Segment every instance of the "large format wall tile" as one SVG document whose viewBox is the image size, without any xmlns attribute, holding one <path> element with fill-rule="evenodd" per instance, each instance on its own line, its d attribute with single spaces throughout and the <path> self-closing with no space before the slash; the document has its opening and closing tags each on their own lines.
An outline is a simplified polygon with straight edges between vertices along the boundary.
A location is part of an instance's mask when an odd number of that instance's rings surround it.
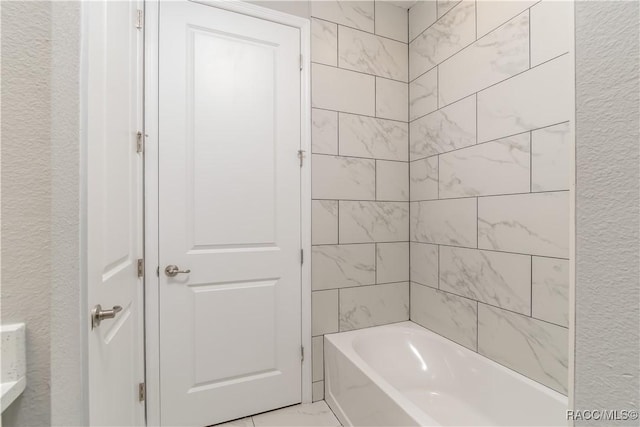
<svg viewBox="0 0 640 427">
<path fill-rule="evenodd" d="M 531 315 L 531 260 L 530 256 L 442 246 L 440 250 L 439 274 L 440 278 L 440 289 L 486 303 L 528 315 Z"/>
<path fill-rule="evenodd" d="M 338 199 L 361 200 L 371 200 L 375 199 L 375 160 L 336 156 L 318 155 L 312 155 L 312 198 L 317 199 Z"/>
<path fill-rule="evenodd" d="M 338 200 L 312 200 L 312 244 L 338 244 Z"/>
<path fill-rule="evenodd" d="M 393 283 L 355 288 L 341 289 L 339 302 L 340 308 L 340 331 L 345 331 L 390 323 L 404 321 L 409 319 L 409 283 Z"/>
<path fill-rule="evenodd" d="M 402 121 L 407 121 L 408 117 L 408 85 L 404 83 L 383 78 L 376 78 L 376 93 L 375 100 L 377 117 Z"/>
<path fill-rule="evenodd" d="M 521 72 L 529 68 L 529 12 L 526 11 L 468 47 L 444 62 L 439 67 L 439 84 L 438 89 L 439 105 L 443 106 L 469 95 Z"/>
<path fill-rule="evenodd" d="M 311 21 L 311 61 L 333 66 L 337 66 L 338 50 L 337 39 L 338 41 L 338 32 L 337 25 L 333 23 L 318 19 L 312 18 Z"/>
<path fill-rule="evenodd" d="M 438 198 L 438 163 L 439 161 L 437 156 L 433 156 L 411 162 L 410 163 L 410 201 L 418 201 L 429 200 Z"/>
<path fill-rule="evenodd" d="M 478 198 L 478 244 L 481 248 L 520 253 L 565 258 L 569 257 L 569 192 L 554 192 L 550 193 L 536 193 L 521 195 L 486 197 Z"/>
<path fill-rule="evenodd" d="M 511 1 L 489 0 L 478 0 L 476 4 L 477 14 L 477 37 L 480 38 L 499 27 L 506 22 L 524 11 L 540 0 L 523 0 Z"/>
<path fill-rule="evenodd" d="M 376 272 L 375 244 L 356 244 L 354 245 L 331 245 L 313 246 L 312 251 L 312 282 L 313 290 L 319 290 L 374 284 Z"/>
<path fill-rule="evenodd" d="M 312 337 L 312 381 L 318 381 L 323 379 L 324 375 L 324 367 L 323 352 L 324 336 Z"/>
<path fill-rule="evenodd" d="M 410 161 L 465 147 L 476 143 L 476 101 L 475 96 L 471 96 L 414 121 L 410 125 Z"/>
<path fill-rule="evenodd" d="M 440 18 L 452 9 L 460 0 L 436 0 L 437 6 L 437 12 L 438 18 Z"/>
<path fill-rule="evenodd" d="M 356 72 L 336 68 L 319 64 L 312 64 L 312 107 L 372 116 L 375 112 L 375 77 Z"/>
<path fill-rule="evenodd" d="M 383 201 L 409 201 L 409 167 L 408 162 L 388 161 L 376 160 L 376 200 Z"/>
<path fill-rule="evenodd" d="M 430 244 L 411 242 L 410 245 L 410 281 L 436 288 L 438 287 L 438 250 L 439 246 Z"/>
<path fill-rule="evenodd" d="M 476 247 L 477 243 L 476 208 L 476 199 L 472 198 L 462 199 L 440 200 L 416 202 L 411 202 L 411 213 L 410 226 L 411 240 L 417 242 L 441 244 L 469 247 Z"/>
<path fill-rule="evenodd" d="M 331 154 L 338 154 L 338 112 L 316 109 L 312 109 L 312 153 Z"/>
<path fill-rule="evenodd" d="M 409 76 L 411 81 L 434 67 L 475 40 L 475 1 L 464 0 L 458 4 L 447 14 L 418 36 L 409 44 Z"/>
<path fill-rule="evenodd" d="M 333 333 L 338 331 L 338 290 L 314 291 L 312 293 L 312 336 L 322 335 L 328 333 Z"/>
<path fill-rule="evenodd" d="M 407 11 L 406 9 L 384 1 L 375 1 L 375 33 L 392 39 L 407 43 L 408 25 Z M 408 49 L 405 45 L 405 51 Z M 405 63 L 408 64 L 408 59 Z"/>
<path fill-rule="evenodd" d="M 441 155 L 439 159 L 439 192 L 440 198 L 460 197 L 530 192 L 530 134 L 526 133 L 466 148 Z"/>
<path fill-rule="evenodd" d="M 532 175 L 532 191 L 543 191 L 566 190 L 570 189 L 571 181 L 571 165 L 572 151 L 570 123 L 566 122 L 561 124 L 533 131 L 531 135 Z"/>
<path fill-rule="evenodd" d="M 409 107 L 410 115 L 409 120 L 413 120 L 434 111 L 438 108 L 438 69 L 434 68 L 409 84 L 409 94 L 410 102 Z"/>
<path fill-rule="evenodd" d="M 407 48 L 406 44 L 343 26 L 339 26 L 338 33 L 338 39 L 339 67 L 406 82 L 407 78 Z"/>
<path fill-rule="evenodd" d="M 417 1 L 409 10 L 409 41 L 411 41 L 417 37 L 421 33 L 435 22 L 437 18 L 436 1 Z"/>
<path fill-rule="evenodd" d="M 400 242 L 398 243 L 380 243 L 376 244 L 376 283 L 404 282 L 409 280 L 409 242 Z"/>
<path fill-rule="evenodd" d="M 568 343 L 568 329 L 514 313 L 485 305 L 480 303 L 478 309 L 478 352 L 566 395 L 567 391 Z"/>
<path fill-rule="evenodd" d="M 568 312 L 569 306 L 569 261 L 560 259 L 550 258 L 532 257 L 532 316 L 536 318 L 567 327 L 569 323 L 569 316 Z"/>
<path fill-rule="evenodd" d="M 322 1 L 311 1 L 311 14 L 312 16 L 373 33 L 374 29 L 374 1 L 356 1 L 334 0 L 326 0 Z"/>
<path fill-rule="evenodd" d="M 473 350 L 477 350 L 477 302 L 415 283 L 411 283 L 411 320 L 449 339 Z"/>
<path fill-rule="evenodd" d="M 339 231 L 340 243 L 394 242 L 407 241 L 408 237 L 409 204 L 405 202 L 369 202 L 339 201 Z"/>
<path fill-rule="evenodd" d="M 407 161 L 408 133 L 408 124 L 396 121 L 341 113 L 339 119 L 340 155 L 382 159 Z"/>
<path fill-rule="evenodd" d="M 571 116 L 571 67 L 569 55 L 565 55 L 534 68 L 489 88 L 478 94 L 477 117 L 478 141 L 482 142 L 539 128 L 567 121 Z"/>
<path fill-rule="evenodd" d="M 535 66 L 567 52 L 571 49 L 572 39 L 573 20 L 572 13 L 572 2 L 568 1 L 543 1 L 530 8 L 531 16 L 531 66 Z"/>
</svg>

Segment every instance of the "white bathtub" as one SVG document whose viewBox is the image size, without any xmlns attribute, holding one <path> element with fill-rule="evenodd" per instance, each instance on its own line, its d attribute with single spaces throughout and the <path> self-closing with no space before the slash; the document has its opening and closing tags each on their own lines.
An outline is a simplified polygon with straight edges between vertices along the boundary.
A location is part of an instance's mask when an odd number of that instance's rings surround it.
<svg viewBox="0 0 640 427">
<path fill-rule="evenodd" d="M 476 353 L 423 328 L 412 321 L 325 336 L 324 346 L 325 368 L 325 399 L 344 426 L 566 426 L 567 398 L 560 394 Z"/>
</svg>

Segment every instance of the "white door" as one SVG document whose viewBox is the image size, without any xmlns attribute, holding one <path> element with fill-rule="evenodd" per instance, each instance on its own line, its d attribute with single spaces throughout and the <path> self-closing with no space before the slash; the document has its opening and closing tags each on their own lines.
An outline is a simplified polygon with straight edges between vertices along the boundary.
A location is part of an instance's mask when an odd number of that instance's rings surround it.
<svg viewBox="0 0 640 427">
<path fill-rule="evenodd" d="M 193 2 L 161 2 L 159 32 L 159 233 L 160 356 L 161 424 L 166 425 L 208 425 L 301 402 L 301 293 L 300 166 L 298 156 L 300 145 L 300 36 L 299 29 Z M 170 276 L 165 270 L 171 266 L 180 271 Z"/>
<path fill-rule="evenodd" d="M 137 260 L 142 257 L 142 159 L 136 149 L 136 135 L 141 123 L 141 65 L 142 33 L 136 27 L 137 8 L 142 8 L 141 2 L 93 1 L 84 4 L 88 11 L 88 24 L 86 28 L 87 51 L 87 187 L 86 191 L 88 215 L 87 224 L 87 245 L 88 311 L 100 304 L 106 318 L 89 330 L 89 415 L 91 425 L 127 426 L 144 425 L 144 403 L 138 400 L 138 384 L 144 381 L 144 361 L 142 334 L 142 279 L 138 278 Z"/>
</svg>

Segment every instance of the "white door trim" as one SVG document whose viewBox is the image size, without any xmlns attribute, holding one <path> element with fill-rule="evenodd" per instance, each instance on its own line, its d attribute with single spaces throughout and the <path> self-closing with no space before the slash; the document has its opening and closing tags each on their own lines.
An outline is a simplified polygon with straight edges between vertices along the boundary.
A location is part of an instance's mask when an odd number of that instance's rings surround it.
<svg viewBox="0 0 640 427">
<path fill-rule="evenodd" d="M 144 115 L 145 133 L 145 193 L 144 198 L 145 212 L 145 324 L 146 368 L 146 392 L 147 425 L 160 425 L 159 304 L 158 251 L 158 107 L 158 62 L 159 10 L 157 1 L 145 1 L 145 83 Z M 301 148 L 306 155 L 301 173 L 301 243 L 305 256 L 305 261 L 302 266 L 301 317 L 301 342 L 305 349 L 305 357 L 302 364 L 302 402 L 312 402 L 311 331 L 311 125 L 310 80 L 310 20 L 236 0 L 199 0 L 196 2 L 300 29 L 300 50 L 302 55 L 301 88 Z"/>
</svg>

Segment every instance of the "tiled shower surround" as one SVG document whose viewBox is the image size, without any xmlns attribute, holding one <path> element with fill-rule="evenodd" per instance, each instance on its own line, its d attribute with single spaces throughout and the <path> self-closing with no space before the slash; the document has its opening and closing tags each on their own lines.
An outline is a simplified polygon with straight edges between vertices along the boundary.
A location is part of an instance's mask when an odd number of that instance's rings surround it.
<svg viewBox="0 0 640 427">
<path fill-rule="evenodd" d="M 322 334 L 410 319 L 562 393 L 567 394 L 570 166 L 572 157 L 571 3 L 552 1 L 418 1 L 409 11 L 379 2 L 312 2 L 313 204 L 312 253 L 314 386 L 315 398 L 322 398 Z"/>
<path fill-rule="evenodd" d="M 406 9 L 382 2 L 348 2 L 325 1 L 312 3 L 312 199 L 312 319 L 314 400 L 323 399 L 323 334 L 409 320 L 409 211 L 408 116 L 408 38 Z"/>
</svg>

